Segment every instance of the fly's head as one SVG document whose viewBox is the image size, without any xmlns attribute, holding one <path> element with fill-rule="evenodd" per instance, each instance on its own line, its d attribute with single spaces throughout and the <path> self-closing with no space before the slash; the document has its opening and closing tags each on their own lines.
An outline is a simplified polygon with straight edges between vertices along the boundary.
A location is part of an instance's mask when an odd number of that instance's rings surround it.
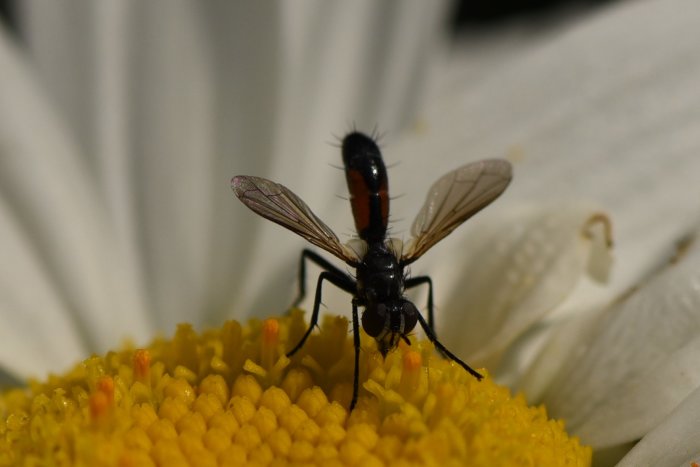
<svg viewBox="0 0 700 467">
<path fill-rule="evenodd" d="M 398 343 L 402 339 L 410 345 L 407 336 L 413 329 L 417 322 L 417 317 L 418 311 L 413 303 L 405 299 L 400 299 L 387 302 L 371 302 L 367 305 L 362 317 L 362 326 L 366 333 L 377 341 L 378 349 L 384 358 L 389 351 L 397 347 Z"/>
</svg>

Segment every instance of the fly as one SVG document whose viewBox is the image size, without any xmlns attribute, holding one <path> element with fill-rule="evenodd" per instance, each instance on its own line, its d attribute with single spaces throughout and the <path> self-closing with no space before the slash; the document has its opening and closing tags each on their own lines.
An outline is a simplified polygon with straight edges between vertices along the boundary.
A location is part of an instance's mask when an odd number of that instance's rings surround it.
<svg viewBox="0 0 700 467">
<path fill-rule="evenodd" d="M 364 331 L 376 340 L 380 353 L 384 356 L 402 340 L 409 344 L 408 335 L 419 322 L 428 338 L 442 354 L 455 362 L 480 381 L 483 376 L 452 353 L 439 342 L 434 329 L 432 281 L 429 276 L 406 277 L 406 268 L 461 224 L 496 199 L 510 183 L 512 172 L 510 163 L 500 159 L 483 160 L 465 165 L 446 174 L 431 185 L 426 200 L 411 228 L 413 238 L 405 246 L 400 240 L 387 237 L 389 210 L 388 178 L 379 147 L 371 137 L 354 131 L 342 140 L 342 154 L 352 210 L 358 238 L 343 245 L 334 232 L 310 210 L 307 204 L 285 186 L 263 178 L 251 176 L 235 176 L 231 183 L 236 196 L 249 208 L 258 214 L 294 232 L 356 269 L 355 277 L 350 276 L 313 251 L 305 248 L 301 254 L 299 292 L 295 306 L 305 297 L 306 260 L 310 260 L 323 270 L 317 280 L 313 310 L 308 329 L 296 346 L 286 354 L 289 358 L 301 348 L 318 322 L 323 282 L 328 281 L 353 296 L 352 311 L 354 350 L 354 371 L 353 392 L 350 410 L 354 408 L 358 395 L 360 342 L 358 308 L 364 308 L 361 319 Z M 427 322 L 413 303 L 404 296 L 404 291 L 421 285 L 428 285 Z"/>
</svg>

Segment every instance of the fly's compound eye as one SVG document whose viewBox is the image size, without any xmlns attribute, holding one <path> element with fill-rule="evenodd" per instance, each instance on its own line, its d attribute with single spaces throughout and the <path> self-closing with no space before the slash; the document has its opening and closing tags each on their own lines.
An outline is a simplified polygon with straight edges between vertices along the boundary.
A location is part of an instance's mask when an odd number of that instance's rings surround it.
<svg viewBox="0 0 700 467">
<path fill-rule="evenodd" d="M 404 301 L 402 304 L 402 312 L 404 319 L 404 326 L 403 333 L 406 334 L 413 330 L 417 323 L 417 314 L 419 313 L 414 304 L 409 301 Z"/>
<path fill-rule="evenodd" d="M 383 332 L 386 326 L 387 316 L 386 306 L 383 304 L 378 304 L 374 305 L 368 306 L 362 315 L 362 326 L 366 333 L 371 337 L 377 337 Z"/>
</svg>

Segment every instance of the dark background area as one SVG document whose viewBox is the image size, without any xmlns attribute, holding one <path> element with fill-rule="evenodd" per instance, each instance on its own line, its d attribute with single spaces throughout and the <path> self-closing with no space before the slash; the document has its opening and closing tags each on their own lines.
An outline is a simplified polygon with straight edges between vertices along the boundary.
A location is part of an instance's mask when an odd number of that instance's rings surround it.
<svg viewBox="0 0 700 467">
<path fill-rule="evenodd" d="M 4 25 L 8 27 L 12 32 L 17 33 L 17 28 L 16 5 L 16 1 L 10 0 L 0 0 L 0 21 L 2 21 Z"/>
<path fill-rule="evenodd" d="M 611 2 L 613 0 L 459 0 L 455 4 L 450 22 L 451 30 L 457 35 L 471 29 L 477 29 L 482 30 L 500 26 L 510 21 L 532 18 L 556 18 L 561 14 L 581 10 L 587 10 L 594 7 Z M 20 0 L 0 0 L 0 19 L 12 33 L 21 38 L 21 28 L 18 16 Z"/>
<path fill-rule="evenodd" d="M 526 20 L 530 18 L 534 19 L 541 16 L 555 18 L 561 14 L 587 10 L 610 2 L 613 0 L 461 0 L 456 2 L 451 21 L 452 30 L 456 33 L 476 28 L 481 29 L 486 29 L 490 27 L 496 27 L 513 20 Z"/>
</svg>

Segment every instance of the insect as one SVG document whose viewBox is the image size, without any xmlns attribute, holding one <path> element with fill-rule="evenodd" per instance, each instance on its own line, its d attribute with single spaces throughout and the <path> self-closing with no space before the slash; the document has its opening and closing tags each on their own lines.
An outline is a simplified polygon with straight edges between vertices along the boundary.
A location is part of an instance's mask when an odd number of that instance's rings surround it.
<svg viewBox="0 0 700 467">
<path fill-rule="evenodd" d="M 343 138 L 342 154 L 352 210 L 358 237 L 343 245 L 334 232 L 312 212 L 306 203 L 285 186 L 263 178 L 251 176 L 235 176 L 231 182 L 234 193 L 246 206 L 258 214 L 294 232 L 343 261 L 356 270 L 354 278 L 311 250 L 304 249 L 301 256 L 299 274 L 299 293 L 295 306 L 305 297 L 306 261 L 312 261 L 323 270 L 317 280 L 313 309 L 308 329 L 296 346 L 286 354 L 290 357 L 301 348 L 318 322 L 323 282 L 327 281 L 352 295 L 352 314 L 354 349 L 354 373 L 353 392 L 350 410 L 354 408 L 358 395 L 360 338 L 359 331 L 358 308 L 364 308 L 361 319 L 364 331 L 376 340 L 379 351 L 384 356 L 402 340 L 409 344 L 408 335 L 419 322 L 428 338 L 443 355 L 448 357 L 478 379 L 483 377 L 441 344 L 434 330 L 432 281 L 429 276 L 407 277 L 407 267 L 461 224 L 497 198 L 507 187 L 512 177 L 512 170 L 509 161 L 494 159 L 470 163 L 452 171 L 437 180 L 430 188 L 427 197 L 412 226 L 412 240 L 404 245 L 401 240 L 388 237 L 389 199 L 387 172 L 377 143 L 370 136 L 354 131 Z M 428 285 L 427 322 L 413 303 L 404 296 L 404 291 L 421 285 Z"/>
</svg>

